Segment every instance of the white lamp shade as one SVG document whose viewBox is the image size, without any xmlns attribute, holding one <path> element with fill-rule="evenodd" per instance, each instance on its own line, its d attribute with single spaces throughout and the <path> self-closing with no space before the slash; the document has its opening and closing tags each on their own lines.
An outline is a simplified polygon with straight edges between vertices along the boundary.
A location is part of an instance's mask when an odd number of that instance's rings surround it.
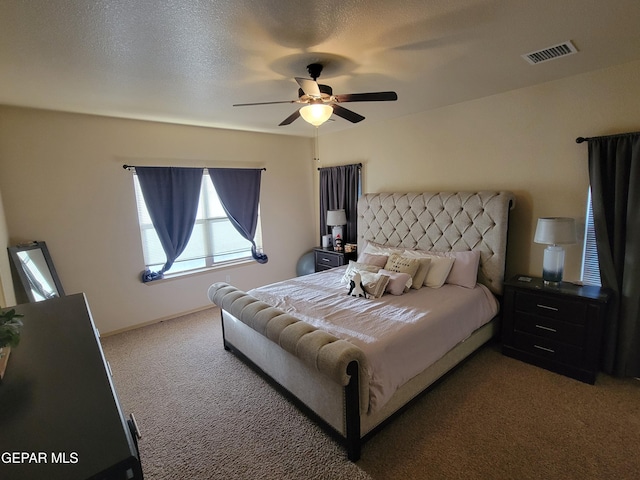
<svg viewBox="0 0 640 480">
<path fill-rule="evenodd" d="M 331 116 L 333 112 L 333 108 L 329 105 L 320 103 L 303 106 L 299 111 L 303 119 L 307 122 L 315 126 L 319 126 L 328 120 Z"/>
<path fill-rule="evenodd" d="M 344 209 L 337 210 L 327 210 L 327 217 L 326 224 L 329 226 L 339 226 L 347 224 L 346 214 Z"/>
<path fill-rule="evenodd" d="M 577 242 L 575 219 L 566 217 L 544 217 L 538 219 L 537 226 L 534 238 L 535 243 L 551 245 L 573 244 Z"/>
</svg>

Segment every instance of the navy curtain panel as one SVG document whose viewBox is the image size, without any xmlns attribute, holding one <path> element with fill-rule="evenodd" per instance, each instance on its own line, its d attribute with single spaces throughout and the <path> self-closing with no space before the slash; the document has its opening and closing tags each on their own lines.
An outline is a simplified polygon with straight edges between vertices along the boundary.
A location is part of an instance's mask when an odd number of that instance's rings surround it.
<svg viewBox="0 0 640 480">
<path fill-rule="evenodd" d="M 347 223 L 344 233 L 344 239 L 345 243 L 357 243 L 357 204 L 360 193 L 360 164 L 348 165 L 320 168 L 320 183 L 319 187 L 320 193 L 320 236 L 330 233 L 327 229 L 326 219 L 327 211 L 332 210 L 344 209 L 347 219 Z"/>
<path fill-rule="evenodd" d="M 252 257 L 259 263 L 268 263 L 268 255 L 257 251 L 254 239 L 257 227 L 262 169 L 208 168 L 209 175 L 223 207 L 231 223 L 240 234 L 252 244 Z"/>
<path fill-rule="evenodd" d="M 621 377 L 640 377 L 640 132 L 588 139 L 589 170 L 596 241 L 602 285 L 614 291 L 614 298 L 609 307 L 609 320 L 605 327 L 605 337 L 603 347 L 603 369 L 606 373 Z"/>
<path fill-rule="evenodd" d="M 166 256 L 166 263 L 159 272 L 152 272 L 147 269 L 142 274 L 142 281 L 146 282 L 163 278 L 163 273 L 170 269 L 174 262 L 184 250 L 191 236 L 196 218 L 203 173 L 203 168 L 153 167 L 136 167 L 136 172 L 148 211 Z"/>
</svg>

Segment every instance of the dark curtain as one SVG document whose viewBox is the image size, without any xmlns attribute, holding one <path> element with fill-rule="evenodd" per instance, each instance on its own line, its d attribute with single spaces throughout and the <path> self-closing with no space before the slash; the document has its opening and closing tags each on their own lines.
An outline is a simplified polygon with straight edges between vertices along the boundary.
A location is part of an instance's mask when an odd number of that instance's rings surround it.
<svg viewBox="0 0 640 480">
<path fill-rule="evenodd" d="M 328 210 L 344 209 L 347 217 L 347 224 L 345 228 L 344 235 L 345 243 L 357 243 L 357 202 L 360 195 L 360 164 L 348 165 L 320 168 L 320 184 L 319 188 L 320 192 L 320 236 L 330 233 L 327 228 L 326 219 L 326 215 Z"/>
<path fill-rule="evenodd" d="M 597 248 L 602 285 L 614 291 L 614 298 L 609 307 L 609 320 L 606 325 L 603 349 L 603 369 L 606 373 L 618 376 L 640 376 L 640 133 L 634 133 L 588 139 L 590 185 L 591 183 L 593 214 Z"/>
<path fill-rule="evenodd" d="M 268 259 L 267 255 L 257 251 L 254 239 L 257 226 L 261 179 L 262 169 L 209 168 L 209 175 L 223 207 L 232 224 L 239 233 L 252 244 L 252 256 L 258 263 L 267 263 Z"/>
<path fill-rule="evenodd" d="M 167 261 L 159 272 L 152 272 L 147 269 L 142 274 L 142 281 L 146 282 L 162 278 L 164 273 L 171 268 L 175 260 L 184 250 L 190 238 L 196 218 L 203 172 L 203 168 L 149 167 L 136 167 L 136 172 L 148 211 L 165 253 Z"/>
</svg>

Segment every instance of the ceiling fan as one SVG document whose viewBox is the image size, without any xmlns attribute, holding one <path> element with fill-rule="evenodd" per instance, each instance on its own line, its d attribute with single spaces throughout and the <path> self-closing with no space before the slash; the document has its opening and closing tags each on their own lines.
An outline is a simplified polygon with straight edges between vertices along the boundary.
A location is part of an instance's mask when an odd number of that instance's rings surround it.
<svg viewBox="0 0 640 480">
<path fill-rule="evenodd" d="M 304 120 L 317 127 L 326 121 L 334 114 L 353 123 L 361 122 L 365 117 L 341 106 L 340 103 L 353 102 L 388 101 L 397 101 L 397 93 L 392 91 L 334 95 L 331 86 L 316 83 L 322 71 L 324 65 L 317 63 L 312 63 L 306 67 L 312 79 L 294 77 L 300 87 L 297 100 L 279 101 L 252 103 L 236 104 L 232 106 L 246 106 L 291 103 L 298 103 L 304 105 L 280 123 L 279 126 L 289 125 L 299 117 L 302 116 Z"/>
</svg>

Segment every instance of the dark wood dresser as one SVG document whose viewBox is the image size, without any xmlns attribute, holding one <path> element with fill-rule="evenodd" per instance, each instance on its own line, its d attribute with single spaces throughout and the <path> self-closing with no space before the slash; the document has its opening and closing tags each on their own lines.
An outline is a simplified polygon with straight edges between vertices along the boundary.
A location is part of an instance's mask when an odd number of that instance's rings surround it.
<svg viewBox="0 0 640 480">
<path fill-rule="evenodd" d="M 504 311 L 502 325 L 502 352 L 506 355 L 591 384 L 595 382 L 599 367 L 603 328 L 606 317 L 609 294 L 605 289 L 595 286 L 580 286 L 564 282 L 557 286 L 546 286 L 541 278 L 519 275 L 505 283 L 504 296 Z"/>
<path fill-rule="evenodd" d="M 135 421 L 124 417 L 113 385 L 109 367 L 104 357 L 97 333 L 84 294 L 77 294 L 34 303 L 20 305 L 14 308 L 24 315 L 20 345 L 11 351 L 4 379 L 0 385 L 0 452 L 3 456 L 0 466 L 0 478 L 16 480 L 25 479 L 69 480 L 100 479 L 142 479 L 142 472 L 136 440 Z"/>
<path fill-rule="evenodd" d="M 317 247 L 314 249 L 315 271 L 317 272 L 345 265 L 351 260 L 356 260 L 357 254 L 354 252 L 347 253 L 343 252 L 338 252 L 327 248 Z"/>
</svg>

